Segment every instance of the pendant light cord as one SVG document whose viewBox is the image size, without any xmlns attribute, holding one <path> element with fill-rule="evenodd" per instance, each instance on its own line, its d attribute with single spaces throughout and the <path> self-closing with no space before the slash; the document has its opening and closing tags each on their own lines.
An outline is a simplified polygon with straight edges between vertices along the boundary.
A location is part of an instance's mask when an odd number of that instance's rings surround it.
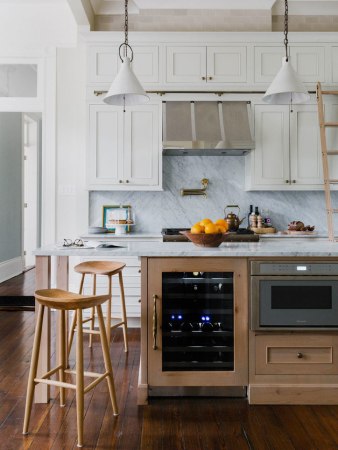
<svg viewBox="0 0 338 450">
<path fill-rule="evenodd" d="M 285 0 L 285 5 L 284 24 L 284 40 L 286 61 L 288 61 L 288 0 Z"/>
<path fill-rule="evenodd" d="M 125 40 L 124 45 L 125 43 L 125 56 L 127 56 L 128 38 L 128 0 L 125 0 L 125 22 L 124 26 L 125 36 Z"/>
</svg>

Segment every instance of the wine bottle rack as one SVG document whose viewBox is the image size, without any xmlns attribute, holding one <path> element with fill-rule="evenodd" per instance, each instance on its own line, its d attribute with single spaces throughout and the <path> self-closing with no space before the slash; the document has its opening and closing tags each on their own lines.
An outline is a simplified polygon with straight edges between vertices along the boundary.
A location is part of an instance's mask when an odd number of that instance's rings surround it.
<svg viewBox="0 0 338 450">
<path fill-rule="evenodd" d="M 184 272 L 174 273 L 170 272 L 162 274 L 162 371 L 234 371 L 234 333 L 233 326 L 234 322 L 233 307 L 234 298 L 233 279 L 233 272 Z"/>
</svg>

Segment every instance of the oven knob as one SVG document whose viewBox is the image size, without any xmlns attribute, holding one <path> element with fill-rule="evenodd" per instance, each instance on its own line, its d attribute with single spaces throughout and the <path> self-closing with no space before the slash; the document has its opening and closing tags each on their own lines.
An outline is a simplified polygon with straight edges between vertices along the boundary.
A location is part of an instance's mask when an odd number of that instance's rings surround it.
<svg viewBox="0 0 338 450">
<path fill-rule="evenodd" d="M 302 359 L 303 358 L 303 354 L 300 352 L 297 353 L 297 358 Z"/>
</svg>

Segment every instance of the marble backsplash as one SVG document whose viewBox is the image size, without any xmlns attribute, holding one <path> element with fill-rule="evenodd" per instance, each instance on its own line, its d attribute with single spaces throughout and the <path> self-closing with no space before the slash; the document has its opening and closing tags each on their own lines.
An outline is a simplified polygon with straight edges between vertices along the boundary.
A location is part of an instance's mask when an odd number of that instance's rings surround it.
<svg viewBox="0 0 338 450">
<path fill-rule="evenodd" d="M 137 192 L 91 191 L 89 195 L 89 225 L 94 226 L 102 226 L 102 205 L 127 204 L 132 205 L 135 216 L 135 223 L 134 232 L 158 233 L 163 227 L 187 227 L 199 220 L 206 217 L 215 220 L 224 216 L 224 207 L 228 204 L 238 204 L 241 210 L 240 217 L 247 216 L 250 204 L 259 207 L 259 211 L 268 210 L 274 226 L 279 230 L 285 230 L 289 222 L 293 220 L 301 220 L 307 225 L 315 225 L 317 231 L 321 233 L 327 233 L 324 191 L 266 191 L 246 192 L 244 188 L 245 156 L 196 156 L 192 157 L 164 156 L 163 161 L 163 192 Z M 208 194 L 207 198 L 200 196 L 191 196 L 181 197 L 180 188 L 201 188 L 200 180 L 205 177 L 209 179 Z M 338 191 L 333 194 L 333 202 L 337 196 L 336 202 L 338 206 Z M 243 225 L 247 225 L 246 220 Z"/>
</svg>

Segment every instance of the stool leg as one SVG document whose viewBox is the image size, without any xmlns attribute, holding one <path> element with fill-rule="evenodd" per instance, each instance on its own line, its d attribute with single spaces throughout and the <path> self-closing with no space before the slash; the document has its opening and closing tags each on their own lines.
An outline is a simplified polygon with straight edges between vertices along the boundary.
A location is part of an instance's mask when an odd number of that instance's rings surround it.
<svg viewBox="0 0 338 450">
<path fill-rule="evenodd" d="M 45 307 L 39 304 L 38 316 L 36 326 L 32 354 L 29 375 L 26 398 L 25 412 L 24 417 L 23 434 L 27 434 L 28 430 L 29 424 L 34 393 L 35 388 L 35 384 L 34 380 L 37 374 L 38 361 L 40 348 L 42 330 L 44 311 Z"/>
<path fill-rule="evenodd" d="M 94 330 L 95 312 L 95 307 L 91 308 L 91 313 L 90 330 L 92 331 Z M 93 295 L 96 295 L 96 274 L 93 274 Z M 92 347 L 92 336 L 93 336 L 90 332 L 89 337 L 89 347 Z"/>
<path fill-rule="evenodd" d="M 83 444 L 83 432 L 84 410 L 84 375 L 83 352 L 83 336 L 82 313 L 82 309 L 77 309 L 76 311 L 78 327 L 77 328 L 76 358 L 76 397 L 77 419 L 77 425 L 78 441 L 77 446 L 82 448 Z"/>
<path fill-rule="evenodd" d="M 107 336 L 108 344 L 110 343 L 111 333 L 111 320 L 112 300 L 112 276 L 109 275 L 108 278 L 108 287 L 109 299 L 107 302 L 107 308 L 106 327 L 106 332 Z"/>
<path fill-rule="evenodd" d="M 73 313 L 72 321 L 70 329 L 68 344 L 68 359 L 70 353 L 74 337 L 74 334 L 77 323 L 77 315 L 75 310 Z M 85 275 L 86 274 L 82 274 L 79 291 L 79 294 L 82 294 Z"/>
<path fill-rule="evenodd" d="M 59 363 L 62 367 L 59 371 L 59 380 L 63 383 L 65 380 L 65 371 L 67 363 L 66 356 L 66 347 L 65 343 L 66 329 L 66 310 L 60 310 L 60 317 L 59 340 Z M 65 406 L 65 388 L 60 386 L 60 406 L 63 407 Z"/>
<path fill-rule="evenodd" d="M 125 302 L 125 298 L 123 281 L 122 272 L 119 272 L 119 278 L 120 292 L 121 302 L 122 314 L 123 326 L 124 344 L 125 352 L 128 352 L 127 330 L 127 318 Z"/>
<path fill-rule="evenodd" d="M 114 415 L 118 415 L 118 408 L 116 398 L 116 394 L 114 384 L 113 373 L 110 355 L 109 350 L 109 346 L 105 330 L 104 322 L 101 305 L 97 305 L 97 310 L 101 342 L 104 360 L 105 368 L 106 372 L 108 372 L 107 381 Z"/>
</svg>

